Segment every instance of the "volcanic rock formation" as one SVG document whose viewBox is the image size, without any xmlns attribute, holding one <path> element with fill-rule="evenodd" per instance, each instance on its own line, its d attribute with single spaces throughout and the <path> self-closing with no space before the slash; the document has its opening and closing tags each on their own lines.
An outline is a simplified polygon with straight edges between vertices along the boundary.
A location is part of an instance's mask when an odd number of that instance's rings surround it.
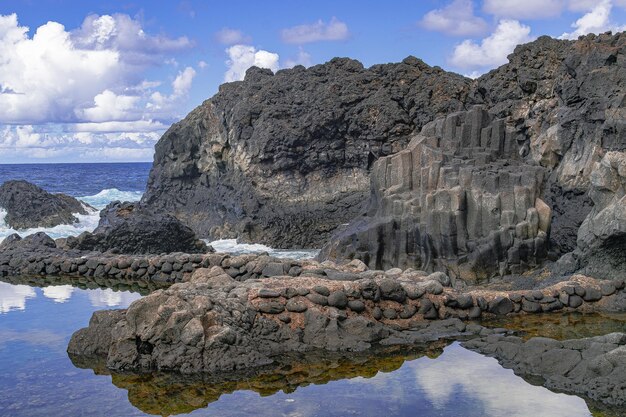
<svg viewBox="0 0 626 417">
<path fill-rule="evenodd" d="M 460 278 L 473 280 L 511 273 L 519 273 L 550 257 L 579 247 L 585 253 L 602 243 L 614 247 L 623 247 L 626 224 L 623 219 L 623 186 L 618 175 L 626 139 L 626 33 L 614 35 L 588 36 L 575 42 L 559 41 L 544 37 L 535 42 L 517 47 L 509 63 L 477 80 L 472 93 L 476 101 L 485 103 L 468 111 L 451 114 L 426 125 L 405 150 L 379 160 L 374 166 L 371 185 L 372 195 L 367 216 L 338 231 L 321 253 L 322 258 L 359 258 L 375 268 L 406 267 L 442 270 Z M 614 253 L 619 259 L 608 264 L 623 263 L 623 254 L 618 250 Z M 601 206 L 592 210 L 592 202 Z M 599 169 L 594 170 L 605 154 Z M 591 189 L 591 199 L 585 194 Z"/>
<path fill-rule="evenodd" d="M 469 88 L 470 80 L 428 65 L 410 56 L 401 63 L 374 66 L 366 69 L 356 60 L 338 59 L 306 69 L 301 66 L 275 73 L 253 67 L 248 70 L 244 81 L 224 84 L 216 95 L 191 112 L 185 119 L 171 127 L 157 144 L 155 158 L 146 193 L 142 201 L 156 210 L 170 212 L 194 229 L 200 237 L 220 238 L 233 237 L 281 248 L 302 247 L 321 247 L 337 225 L 347 222 L 362 211 L 367 198 L 369 182 L 369 168 L 378 157 L 399 151 L 407 145 L 411 134 L 436 117 L 461 109 Z"/>
</svg>

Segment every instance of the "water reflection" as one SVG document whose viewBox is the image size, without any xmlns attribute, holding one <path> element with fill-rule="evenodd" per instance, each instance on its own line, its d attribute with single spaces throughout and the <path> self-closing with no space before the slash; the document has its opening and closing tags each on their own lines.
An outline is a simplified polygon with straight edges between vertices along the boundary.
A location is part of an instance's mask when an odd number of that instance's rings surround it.
<svg viewBox="0 0 626 417">
<path fill-rule="evenodd" d="M 25 285 L 12 285 L 4 282 L 0 282 L 0 313 L 7 313 L 13 310 L 24 310 L 26 305 L 26 300 L 30 298 L 34 298 L 36 294 L 33 288 Z"/>
<path fill-rule="evenodd" d="M 111 308 L 129 304 L 154 290 L 164 286 L 148 282 L 142 283 L 123 281 L 107 280 L 103 282 L 99 280 L 81 278 L 25 276 L 0 278 L 0 314 L 16 310 L 26 310 L 27 300 L 37 297 L 38 292 L 32 287 L 40 287 L 42 296 L 60 304 L 69 302 L 75 291 L 85 290 L 93 307 L 104 308 Z"/>
<path fill-rule="evenodd" d="M 42 291 L 45 297 L 53 300 L 54 302 L 61 303 L 67 302 L 70 299 L 73 292 L 73 287 L 70 285 L 61 285 L 59 286 L 52 286 L 44 287 Z"/>
<path fill-rule="evenodd" d="M 413 370 L 417 383 L 437 409 L 441 410 L 449 406 L 460 391 L 479 400 L 483 408 L 484 415 L 517 417 L 542 415 L 548 409 L 551 416 L 589 416 L 584 400 L 578 397 L 554 393 L 543 387 L 524 383 L 514 375 L 512 370 L 501 368 L 495 358 L 488 358 L 455 345 L 445 351 L 438 361 L 424 361 L 407 365 Z"/>
<path fill-rule="evenodd" d="M 563 340 L 597 336 L 615 332 L 626 332 L 626 313 L 590 313 L 571 312 L 567 313 L 560 313 L 521 315 L 488 320 L 480 323 L 489 327 L 502 327 L 516 331 L 525 339 L 538 336 L 551 338 L 559 340 Z"/>
<path fill-rule="evenodd" d="M 341 416 L 345 415 L 400 416 L 418 415 L 459 416 L 534 416 L 543 415 L 572 417 L 589 416 L 590 412 L 584 400 L 578 397 L 554 393 L 543 387 L 530 385 L 511 371 L 500 367 L 496 360 L 464 349 L 456 342 L 444 348 L 445 343 L 439 342 L 419 349 L 389 349 L 363 354 L 338 355 L 327 352 L 287 357 L 274 367 L 246 374 L 196 378 L 167 373 L 137 375 L 113 373 L 111 377 L 113 385 L 128 391 L 128 400 L 143 413 L 167 416 L 188 413 L 198 409 L 206 409 L 204 415 L 303 415 Z M 110 374 L 101 362 L 82 362 L 78 359 L 73 363 L 79 367 L 90 367 L 97 375 Z"/>
</svg>

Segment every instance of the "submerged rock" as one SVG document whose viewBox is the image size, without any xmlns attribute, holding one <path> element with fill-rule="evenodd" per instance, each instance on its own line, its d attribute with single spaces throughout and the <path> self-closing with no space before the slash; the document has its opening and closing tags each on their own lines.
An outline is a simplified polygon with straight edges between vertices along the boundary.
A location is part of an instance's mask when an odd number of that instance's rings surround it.
<svg viewBox="0 0 626 417">
<path fill-rule="evenodd" d="M 0 209 L 7 211 L 3 221 L 12 229 L 47 228 L 65 224 L 72 224 L 78 222 L 77 214 L 86 215 L 90 206 L 70 196 L 63 194 L 52 194 L 33 184 L 22 180 L 8 181 L 0 186 Z"/>
</svg>

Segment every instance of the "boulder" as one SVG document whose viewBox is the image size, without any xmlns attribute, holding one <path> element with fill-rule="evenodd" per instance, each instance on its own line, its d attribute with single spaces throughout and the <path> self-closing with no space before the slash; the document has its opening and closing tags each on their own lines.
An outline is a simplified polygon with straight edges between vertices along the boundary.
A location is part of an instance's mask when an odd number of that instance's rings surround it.
<svg viewBox="0 0 626 417">
<path fill-rule="evenodd" d="M 0 186 L 0 208 L 7 212 L 4 217 L 4 223 L 12 229 L 25 229 L 41 227 L 46 228 L 57 226 L 63 224 L 72 224 L 78 222 L 77 214 L 86 215 L 92 207 L 70 196 L 63 194 L 52 194 L 35 185 L 23 180 L 7 181 Z"/>
<path fill-rule="evenodd" d="M 99 224 L 93 233 L 85 232 L 76 238 L 67 238 L 66 245 L 70 248 L 103 252 L 112 250 L 128 254 L 152 254 L 178 252 L 193 253 L 204 253 L 212 250 L 205 243 L 198 239 L 193 231 L 172 215 L 157 212 L 134 203 L 113 202 L 101 211 Z"/>
</svg>

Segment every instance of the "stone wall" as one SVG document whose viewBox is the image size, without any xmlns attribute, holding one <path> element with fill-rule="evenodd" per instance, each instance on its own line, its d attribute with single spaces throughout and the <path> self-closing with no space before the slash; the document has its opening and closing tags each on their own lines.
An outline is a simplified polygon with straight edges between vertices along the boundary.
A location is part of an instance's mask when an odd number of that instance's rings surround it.
<svg viewBox="0 0 626 417">
<path fill-rule="evenodd" d="M 361 271 L 356 281 L 332 280 L 309 276 L 235 280 L 222 267 L 215 267 L 197 270 L 187 281 L 153 293 L 135 302 L 126 310 L 95 312 L 88 327 L 74 334 L 68 348 L 71 354 L 106 358 L 107 368 L 120 370 L 139 369 L 177 370 L 186 373 L 216 373 L 239 369 L 253 368 L 270 364 L 277 355 L 321 349 L 331 351 L 360 351 L 379 346 L 424 343 L 442 338 L 489 334 L 490 330 L 461 320 L 512 314 L 529 314 L 556 311 L 592 311 L 614 305 L 626 310 L 626 295 L 624 280 L 602 282 L 581 276 L 535 291 L 500 291 L 478 290 L 463 292 L 450 287 L 451 279 L 441 272 L 428 275 L 422 271 Z"/>
</svg>

